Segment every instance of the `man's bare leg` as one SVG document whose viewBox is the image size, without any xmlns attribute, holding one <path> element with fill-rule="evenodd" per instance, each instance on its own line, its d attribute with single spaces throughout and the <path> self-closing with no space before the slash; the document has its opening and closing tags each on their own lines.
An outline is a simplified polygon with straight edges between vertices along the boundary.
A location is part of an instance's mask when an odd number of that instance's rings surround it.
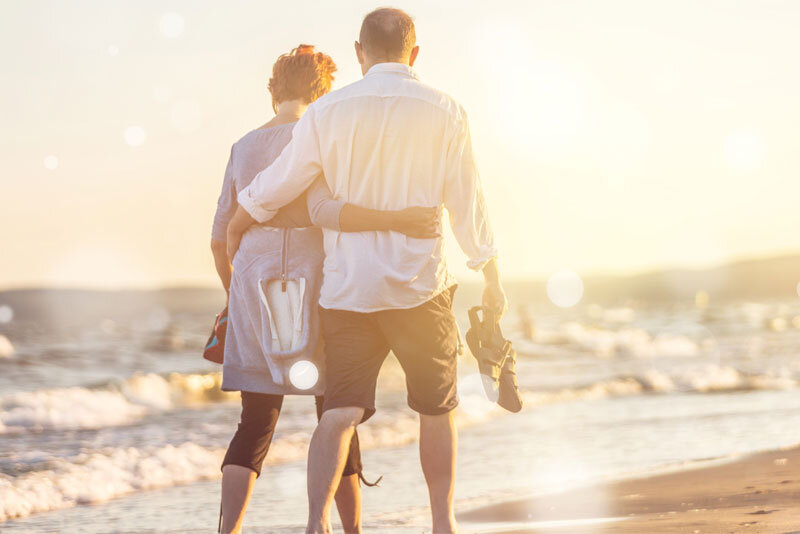
<svg viewBox="0 0 800 534">
<path fill-rule="evenodd" d="M 364 408 L 344 407 L 331 409 L 324 412 L 310 442 L 307 474 L 309 506 L 309 515 L 306 534 L 331 534 L 330 510 L 335 490 L 339 485 L 354 430 L 363 417 Z"/>
<path fill-rule="evenodd" d="M 423 472 L 428 486 L 432 515 L 432 528 L 433 534 L 454 534 L 458 532 L 454 511 L 453 502 L 455 482 L 457 447 L 457 434 L 452 411 L 445 414 L 433 416 L 420 414 L 420 458 Z"/>
<path fill-rule="evenodd" d="M 344 532 L 347 534 L 361 534 L 361 491 L 360 480 L 358 474 L 342 476 L 337 490 L 335 494 L 335 501 Z"/>
<path fill-rule="evenodd" d="M 221 506 L 222 519 L 221 532 L 225 534 L 237 534 L 241 532 L 244 515 L 252 493 L 254 484 L 257 476 L 255 471 L 246 467 L 230 464 L 223 467 Z"/>
</svg>

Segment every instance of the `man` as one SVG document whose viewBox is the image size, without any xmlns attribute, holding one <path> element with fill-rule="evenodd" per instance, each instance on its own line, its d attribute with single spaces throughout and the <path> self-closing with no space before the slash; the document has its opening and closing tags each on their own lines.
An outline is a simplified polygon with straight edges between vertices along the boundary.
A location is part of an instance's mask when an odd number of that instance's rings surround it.
<svg viewBox="0 0 800 534">
<path fill-rule="evenodd" d="M 484 303 L 502 314 L 507 304 L 497 270 L 494 241 L 474 159 L 465 112 L 451 97 L 421 83 L 411 68 L 418 56 L 413 19 L 401 10 L 383 8 L 366 15 L 355 50 L 365 78 L 313 102 L 294 129 L 292 141 L 272 165 L 260 173 L 239 196 L 240 209 L 229 227 L 229 242 L 234 242 L 254 219 L 262 223 L 305 190 L 322 172 L 336 199 L 375 209 L 398 209 L 410 206 L 446 206 L 456 239 L 469 258 L 469 266 L 485 274 Z M 341 233 L 325 229 L 324 279 L 320 301 L 327 360 L 327 377 L 323 415 L 311 441 L 308 468 L 309 518 L 307 533 L 330 533 L 330 507 L 355 427 L 375 413 L 375 390 L 379 369 L 391 349 L 406 372 L 409 406 L 420 414 L 420 459 L 429 492 L 434 533 L 457 532 L 453 506 L 457 436 L 452 411 L 457 404 L 456 377 L 458 333 L 452 309 L 453 280 L 445 267 L 443 239 L 413 239 L 394 232 Z"/>
</svg>

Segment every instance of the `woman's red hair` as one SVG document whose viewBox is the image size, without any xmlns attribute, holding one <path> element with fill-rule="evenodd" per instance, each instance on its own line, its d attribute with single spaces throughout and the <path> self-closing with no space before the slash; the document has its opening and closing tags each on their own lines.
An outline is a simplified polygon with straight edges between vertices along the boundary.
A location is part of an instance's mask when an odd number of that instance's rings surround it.
<svg viewBox="0 0 800 534">
<path fill-rule="evenodd" d="M 338 69 L 331 57 L 321 52 L 316 52 L 314 46 L 302 44 L 290 52 L 280 56 L 273 66 L 273 72 L 268 85 L 269 90 L 272 96 L 273 109 L 277 111 L 278 104 L 285 101 L 300 100 L 310 103 L 330 91 L 333 79 L 333 73 Z"/>
</svg>

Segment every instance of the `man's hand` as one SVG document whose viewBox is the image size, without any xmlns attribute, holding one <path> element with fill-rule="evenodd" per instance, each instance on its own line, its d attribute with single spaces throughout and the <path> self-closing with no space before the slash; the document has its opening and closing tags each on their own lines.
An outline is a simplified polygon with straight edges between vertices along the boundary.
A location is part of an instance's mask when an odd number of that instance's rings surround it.
<svg viewBox="0 0 800 534">
<path fill-rule="evenodd" d="M 504 315 L 508 308 L 507 298 L 501 284 L 499 283 L 487 283 L 482 294 L 482 304 L 493 311 L 498 319 Z"/>
<path fill-rule="evenodd" d="M 441 218 L 442 212 L 441 207 L 410 207 L 405 209 L 392 212 L 392 219 L 391 230 L 402 233 L 410 237 L 423 239 L 436 238 L 441 236 Z"/>
<path fill-rule="evenodd" d="M 227 228 L 227 254 L 232 265 L 236 252 L 238 251 L 242 237 L 247 229 L 256 222 L 243 207 L 239 206 L 236 211 Z"/>
<path fill-rule="evenodd" d="M 498 319 L 507 311 L 508 307 L 507 298 L 500 281 L 496 258 L 492 258 L 486 265 L 483 270 L 485 281 L 485 286 L 482 298 L 482 304 L 493 311 Z"/>
</svg>

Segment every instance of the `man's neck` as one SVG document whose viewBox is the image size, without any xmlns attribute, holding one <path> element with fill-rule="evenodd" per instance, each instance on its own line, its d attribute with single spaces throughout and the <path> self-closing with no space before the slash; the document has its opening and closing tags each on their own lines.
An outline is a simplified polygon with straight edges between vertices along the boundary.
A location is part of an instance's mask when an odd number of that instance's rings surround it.
<svg viewBox="0 0 800 534">
<path fill-rule="evenodd" d="M 376 61 L 366 62 L 362 65 L 362 71 L 364 75 L 373 67 L 376 65 L 385 63 L 402 64 L 410 67 L 408 58 L 403 59 L 384 59 Z"/>
</svg>

